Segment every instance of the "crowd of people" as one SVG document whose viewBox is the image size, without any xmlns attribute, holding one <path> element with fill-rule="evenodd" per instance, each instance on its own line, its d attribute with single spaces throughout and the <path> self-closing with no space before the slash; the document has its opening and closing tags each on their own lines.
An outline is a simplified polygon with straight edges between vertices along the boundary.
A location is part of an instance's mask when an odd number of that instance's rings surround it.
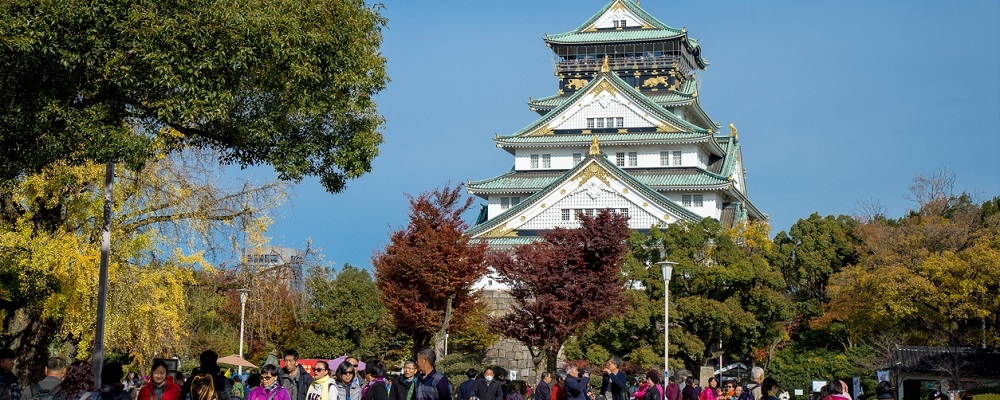
<svg viewBox="0 0 1000 400">
<path fill-rule="evenodd" d="M 186 379 L 180 372 L 171 370 L 164 360 L 154 360 L 147 376 L 132 374 L 125 376 L 121 363 L 107 363 L 101 369 L 101 384 L 98 388 L 90 363 L 81 360 L 70 363 L 59 357 L 49 358 L 44 366 L 44 378 L 25 387 L 21 386 L 13 372 L 14 354 L 10 349 L 0 349 L 0 400 L 788 400 L 787 391 L 781 391 L 776 380 L 765 376 L 762 368 L 756 367 L 751 370 L 751 380 L 744 384 L 732 379 L 721 383 L 714 377 L 708 378 L 708 387 L 702 388 L 694 377 L 682 378 L 671 376 L 664 379 L 658 371 L 648 371 L 638 385 L 631 385 L 618 357 L 611 357 L 601 366 L 599 387 L 596 378 L 592 383 L 590 371 L 570 365 L 553 373 L 543 372 L 537 385 L 525 387 L 516 382 L 506 389 L 496 377 L 494 368 L 486 368 L 481 372 L 470 368 L 456 391 L 445 375 L 436 369 L 436 352 L 426 347 L 418 352 L 416 359 L 405 361 L 399 374 L 390 375 L 384 362 L 375 358 L 362 364 L 356 357 L 346 357 L 335 366 L 326 361 L 316 361 L 308 373 L 295 350 L 285 350 L 282 365 L 267 364 L 249 376 L 226 376 L 218 365 L 218 355 L 212 351 L 204 351 L 199 358 L 200 365 Z M 835 379 L 824 386 L 816 398 L 822 400 L 851 400 L 846 382 Z M 878 400 L 895 400 L 895 389 L 887 382 L 880 382 L 876 390 Z M 927 400 L 944 400 L 933 395 Z"/>
</svg>

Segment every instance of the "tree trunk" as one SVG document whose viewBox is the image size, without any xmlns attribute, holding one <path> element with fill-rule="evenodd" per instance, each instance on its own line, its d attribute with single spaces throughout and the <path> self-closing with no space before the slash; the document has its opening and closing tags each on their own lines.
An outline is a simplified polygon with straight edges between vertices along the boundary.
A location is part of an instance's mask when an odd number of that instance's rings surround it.
<svg viewBox="0 0 1000 400">
<path fill-rule="evenodd" d="M 557 365 L 558 348 L 556 349 L 547 349 L 544 351 L 545 361 L 545 370 L 550 372 L 554 371 Z M 536 364 L 536 372 L 540 375 L 541 370 L 538 370 L 538 366 Z"/>
<path fill-rule="evenodd" d="M 447 339 L 446 341 L 449 326 L 452 318 L 453 308 L 453 301 L 455 297 L 455 294 L 451 294 L 446 301 L 445 312 L 443 322 L 439 331 L 435 334 L 434 341 L 436 353 L 439 359 L 447 354 Z"/>
</svg>

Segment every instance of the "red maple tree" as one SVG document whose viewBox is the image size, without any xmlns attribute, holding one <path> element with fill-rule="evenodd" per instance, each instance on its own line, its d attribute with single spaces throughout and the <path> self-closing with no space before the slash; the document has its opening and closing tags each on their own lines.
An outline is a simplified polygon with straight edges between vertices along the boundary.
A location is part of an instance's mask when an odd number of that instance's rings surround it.
<svg viewBox="0 0 1000 400">
<path fill-rule="evenodd" d="M 468 226 L 460 216 L 472 205 L 472 197 L 462 201 L 459 185 L 454 188 L 447 187 L 424 193 L 415 198 L 409 195 L 410 220 L 406 227 L 391 234 L 389 244 L 373 256 L 376 283 L 380 291 L 380 300 L 393 316 L 396 327 L 413 338 L 413 356 L 421 348 L 429 346 L 435 335 L 462 323 L 465 314 L 474 309 L 478 297 L 469 288 L 485 274 L 486 243 L 474 242 L 466 232 Z"/>
<path fill-rule="evenodd" d="M 580 328 L 589 322 L 622 312 L 625 305 L 623 295 L 624 285 L 621 267 L 628 249 L 627 244 L 630 233 L 626 216 L 604 210 L 595 217 L 578 214 L 581 227 L 574 229 L 559 228 L 541 233 L 541 241 L 515 248 L 513 254 L 497 252 L 489 254 L 489 262 L 500 276 L 499 280 L 509 285 L 514 305 L 508 313 L 490 321 L 490 325 L 501 334 L 519 341 L 529 348 L 537 372 L 543 360 L 548 370 L 554 369 L 557 354 L 562 344 Z"/>
</svg>

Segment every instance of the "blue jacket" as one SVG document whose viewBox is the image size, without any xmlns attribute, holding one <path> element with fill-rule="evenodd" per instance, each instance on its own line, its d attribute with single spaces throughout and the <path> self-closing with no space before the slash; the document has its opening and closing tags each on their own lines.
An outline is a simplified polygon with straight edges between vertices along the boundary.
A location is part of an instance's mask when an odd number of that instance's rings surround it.
<svg viewBox="0 0 1000 400">
<path fill-rule="evenodd" d="M 569 375 L 565 380 L 564 384 L 566 391 L 566 400 L 589 400 L 588 395 L 589 377 L 579 378 L 575 378 Z"/>
<path fill-rule="evenodd" d="M 608 374 L 603 377 L 601 389 L 599 394 L 603 394 L 610 391 L 612 395 L 612 398 L 606 400 L 623 400 L 622 392 L 627 385 L 626 381 L 627 377 L 625 373 L 619 370 L 617 373 L 612 374 Z"/>
</svg>

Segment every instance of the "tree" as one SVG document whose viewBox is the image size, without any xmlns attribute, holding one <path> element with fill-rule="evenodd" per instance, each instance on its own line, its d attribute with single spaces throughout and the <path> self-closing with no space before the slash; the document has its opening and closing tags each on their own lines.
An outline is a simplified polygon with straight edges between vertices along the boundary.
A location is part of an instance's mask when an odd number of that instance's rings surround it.
<svg viewBox="0 0 1000 400">
<path fill-rule="evenodd" d="M 215 149 L 222 162 L 242 165 L 269 164 L 284 181 L 315 175 L 329 192 L 342 191 L 346 181 L 369 171 L 382 139 L 378 130 L 383 121 L 372 98 L 386 86 L 385 59 L 378 51 L 385 18 L 362 0 L 251 0 L 234 3 L 218 1 L 187 3 L 141 0 L 61 1 L 40 3 L 28 0 L 13 0 L 0 3 L 0 97 L 5 99 L 0 108 L 0 179 L 8 180 L 39 171 L 51 164 L 120 161 L 135 169 L 151 158 L 158 143 L 175 150 L 187 146 Z"/>
<path fill-rule="evenodd" d="M 918 201 L 918 207 L 897 220 L 877 220 L 856 227 L 857 236 L 862 239 L 861 258 L 857 265 L 849 266 L 830 278 L 830 302 L 819 324 L 846 324 L 848 343 L 853 344 L 879 330 L 892 329 L 909 332 L 908 343 L 925 345 L 976 346 L 986 339 L 998 337 L 996 319 L 1000 312 L 1000 299 L 995 295 L 1000 277 L 1000 218 L 992 212 L 993 202 L 975 204 L 967 194 L 954 195 L 950 190 L 954 177 L 939 174 L 928 178 L 918 176 L 913 187 L 913 198 Z"/>
<path fill-rule="evenodd" d="M 343 354 L 349 354 L 365 359 L 373 357 L 383 359 L 399 346 L 408 348 L 408 342 L 401 340 L 391 323 L 391 317 L 379 300 L 377 286 L 367 271 L 346 264 L 333 276 L 326 268 L 316 267 L 311 270 L 306 285 L 307 306 L 302 324 L 298 326 L 292 341 L 287 347 L 296 348 L 304 357 L 311 358 L 323 357 L 334 358 Z"/>
<path fill-rule="evenodd" d="M 816 212 L 805 219 L 800 219 L 786 232 L 779 232 L 774 239 L 774 247 L 770 257 L 771 263 L 781 271 L 791 297 L 797 309 L 796 313 L 800 322 L 806 322 L 811 318 L 821 315 L 823 311 L 822 307 L 829 301 L 826 290 L 829 277 L 849 265 L 857 264 L 859 258 L 858 249 L 860 241 L 852 232 L 859 222 L 845 215 L 820 217 Z"/>
<path fill-rule="evenodd" d="M 117 218 L 112 222 L 121 234 L 115 241 L 110 273 L 112 302 L 109 309 L 108 328 L 109 348 L 131 353 L 138 361 L 160 354 L 175 354 L 183 348 L 185 328 L 183 287 L 192 281 L 191 271 L 193 264 L 209 269 L 211 264 L 203 257 L 204 252 L 258 237 L 268 223 L 267 212 L 283 198 L 282 185 L 274 183 L 227 182 L 219 178 L 221 167 L 214 163 L 211 152 L 191 150 L 154 159 L 137 172 L 120 169 L 123 184 L 114 201 Z M 71 357 L 87 357 L 93 340 L 98 250 L 101 205 L 100 184 L 92 179 L 104 166 L 88 162 L 81 166 L 51 165 L 38 174 L 28 174 L 14 182 L 5 182 L 0 193 L 0 313 L 3 317 L 2 345 L 16 347 L 20 362 L 43 363 L 50 346 Z"/>
<path fill-rule="evenodd" d="M 558 228 L 541 234 L 541 241 L 516 247 L 513 253 L 492 253 L 489 262 L 499 275 L 499 280 L 509 286 L 514 305 L 509 312 L 491 321 L 490 325 L 502 335 L 515 339 L 529 348 L 537 372 L 543 360 L 549 369 L 554 368 L 558 351 L 565 341 L 587 323 L 619 313 L 624 304 L 622 293 L 624 289 L 621 267 L 628 248 L 627 243 L 630 233 L 627 217 L 604 210 L 594 217 L 579 213 L 580 227 L 575 229 Z"/>
<path fill-rule="evenodd" d="M 392 232 L 388 245 L 373 256 L 376 283 L 380 291 L 379 299 L 392 315 L 396 327 L 413 338 L 413 357 L 419 349 L 428 346 L 435 335 L 441 335 L 453 325 L 461 325 L 469 314 L 476 309 L 477 295 L 471 291 L 471 286 L 485 274 L 485 242 L 474 242 L 466 232 L 468 226 L 460 215 L 472 205 L 471 197 L 461 202 L 460 185 L 423 193 L 416 198 L 409 196 L 410 219 L 406 228 Z"/>
</svg>

